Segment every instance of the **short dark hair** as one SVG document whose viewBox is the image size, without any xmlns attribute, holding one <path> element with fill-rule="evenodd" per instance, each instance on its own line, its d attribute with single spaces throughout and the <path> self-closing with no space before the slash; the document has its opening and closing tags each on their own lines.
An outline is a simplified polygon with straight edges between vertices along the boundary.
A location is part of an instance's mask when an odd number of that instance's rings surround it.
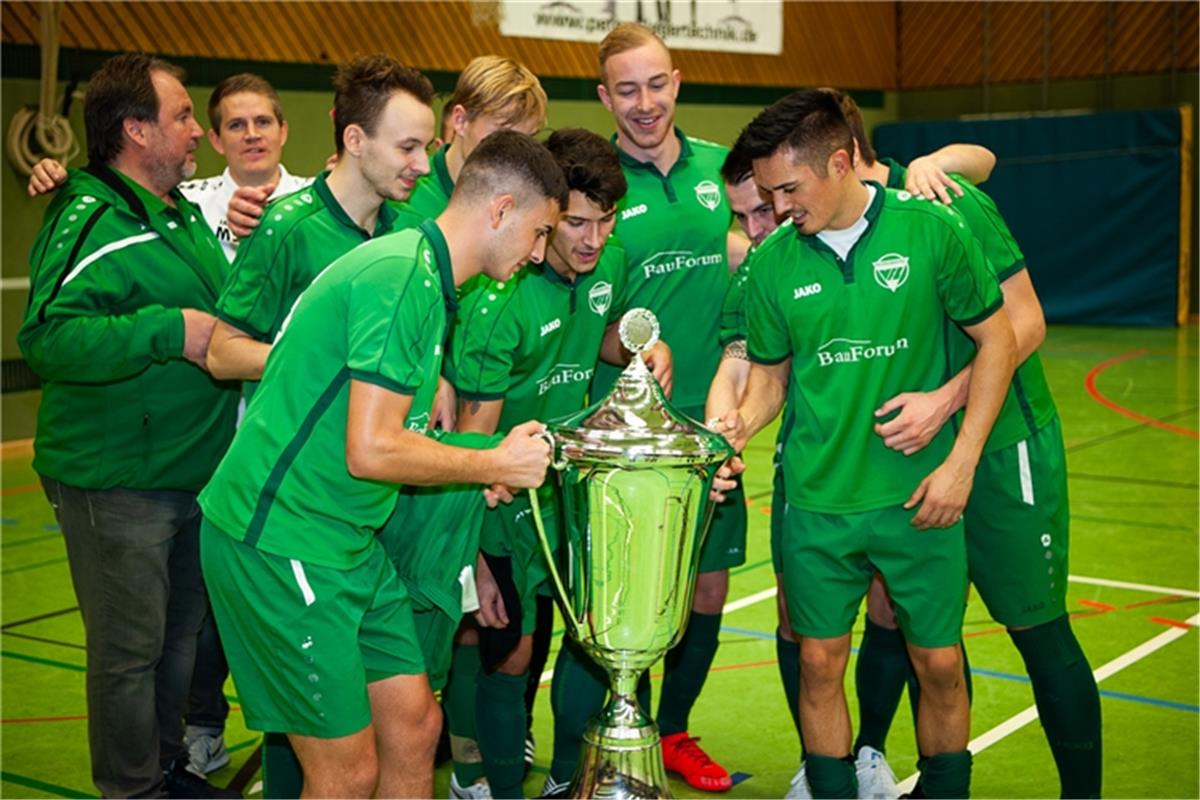
<svg viewBox="0 0 1200 800">
<path fill-rule="evenodd" d="M 796 160 L 805 163 L 819 175 L 825 177 L 829 157 L 839 149 L 845 150 L 852 158 L 854 140 L 853 135 L 836 98 L 827 92 L 817 89 L 796 91 L 786 96 L 759 113 L 739 135 L 734 149 L 743 150 L 750 159 L 768 158 L 783 146 L 788 147 Z"/>
<path fill-rule="evenodd" d="M 224 98 L 240 93 L 252 93 L 266 97 L 271 103 L 273 112 L 278 123 L 282 125 L 285 119 L 280 100 L 276 90 L 264 77 L 251 73 L 238 73 L 219 82 L 210 96 L 207 109 L 211 128 L 219 133 L 221 124 L 220 103 Z"/>
<path fill-rule="evenodd" d="M 877 159 L 877 155 L 866 134 L 865 127 L 861 111 L 856 102 L 850 95 L 835 88 L 827 87 L 822 87 L 821 91 L 827 92 L 837 99 L 854 139 L 858 146 L 859 154 L 865 166 L 872 166 Z"/>
<path fill-rule="evenodd" d="M 731 186 L 735 186 L 752 176 L 752 159 L 741 149 L 734 147 L 728 154 L 722 165 L 720 173 L 725 183 Z"/>
<path fill-rule="evenodd" d="M 338 68 L 334 78 L 334 122 L 335 148 L 340 155 L 343 151 L 343 133 L 349 125 L 358 124 L 369 136 L 373 136 L 381 114 L 394 92 L 401 91 L 408 93 L 424 105 L 432 106 L 435 94 L 430 80 L 416 70 L 382 54 L 357 58 Z"/>
<path fill-rule="evenodd" d="M 185 73 L 179 67 L 145 54 L 129 53 L 112 57 L 105 61 L 89 80 L 84 101 L 84 118 L 89 161 L 96 164 L 111 164 L 120 154 L 124 145 L 123 123 L 127 119 L 156 122 L 160 107 L 158 95 L 153 82 L 153 72 L 163 72 L 183 82 Z"/>
<path fill-rule="evenodd" d="M 547 138 L 545 145 L 562 170 L 568 189 L 579 192 L 606 211 L 615 207 L 627 191 L 627 183 L 615 149 L 606 139 L 590 131 L 579 128 L 566 128 L 555 131 Z"/>
<path fill-rule="evenodd" d="M 568 206 L 568 187 L 562 169 L 546 147 L 528 135 L 509 129 L 500 129 L 488 135 L 469 155 L 460 173 L 452 198 L 465 198 L 472 200 L 490 196 L 511 186 L 513 195 L 525 194 L 524 189 L 542 198 L 556 200 L 561 210 Z"/>
</svg>

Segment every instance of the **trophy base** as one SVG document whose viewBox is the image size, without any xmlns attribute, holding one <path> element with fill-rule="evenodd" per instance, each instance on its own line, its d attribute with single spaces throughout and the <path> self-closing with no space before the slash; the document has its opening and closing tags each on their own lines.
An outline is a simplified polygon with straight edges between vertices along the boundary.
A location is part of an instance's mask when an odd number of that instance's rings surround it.
<svg viewBox="0 0 1200 800">
<path fill-rule="evenodd" d="M 672 797 L 662 759 L 661 740 L 656 724 L 647 719 L 634 727 L 604 725 L 599 717 L 591 721 L 584 735 L 580 764 L 569 791 L 571 798 L 617 798 L 621 800 L 655 800 Z"/>
</svg>

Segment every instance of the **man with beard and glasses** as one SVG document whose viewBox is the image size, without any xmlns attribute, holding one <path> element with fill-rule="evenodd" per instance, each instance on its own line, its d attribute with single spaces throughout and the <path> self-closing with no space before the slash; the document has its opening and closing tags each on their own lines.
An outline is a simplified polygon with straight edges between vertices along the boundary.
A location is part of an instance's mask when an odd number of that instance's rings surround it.
<svg viewBox="0 0 1200 800">
<path fill-rule="evenodd" d="M 195 171 L 194 152 L 203 133 L 177 67 L 145 55 L 127 54 L 107 60 L 89 82 L 83 107 L 90 165 L 71 174 L 49 208 L 31 255 L 31 294 L 18 339 L 23 353 L 44 384 L 33 460 L 63 533 L 74 586 L 86 632 L 88 725 L 93 781 L 105 797 L 175 796 L 185 797 L 238 796 L 215 789 L 187 770 L 182 719 L 206 603 L 199 562 L 200 515 L 195 496 L 212 474 L 233 433 L 238 399 L 237 384 L 217 382 L 205 369 L 218 294 L 229 264 L 201 213 L 176 188 Z"/>
</svg>

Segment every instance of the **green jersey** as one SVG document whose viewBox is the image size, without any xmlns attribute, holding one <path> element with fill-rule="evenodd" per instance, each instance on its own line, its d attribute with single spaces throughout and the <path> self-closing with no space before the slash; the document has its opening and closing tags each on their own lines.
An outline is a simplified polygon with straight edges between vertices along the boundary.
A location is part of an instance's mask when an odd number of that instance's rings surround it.
<svg viewBox="0 0 1200 800">
<path fill-rule="evenodd" d="M 683 410 L 702 409 L 720 358 L 719 330 L 722 304 L 730 278 L 727 254 L 727 237 L 732 218 L 719 171 L 728 151 L 723 147 L 687 136 L 675 129 L 681 145 L 680 156 L 665 177 L 653 163 L 639 161 L 617 149 L 629 189 L 619 206 L 616 233 L 625 246 L 628 263 L 628 307 L 646 307 L 658 316 L 662 339 L 672 348 L 675 373 L 672 401 Z M 605 395 L 621 370 L 613 365 L 599 364 L 593 391 L 597 397 Z"/>
<path fill-rule="evenodd" d="M 430 160 L 430 173 L 419 178 L 408 199 L 402 202 L 388 201 L 399 213 L 398 228 L 405 229 L 418 226 L 425 219 L 436 219 L 447 207 L 454 188 L 454 182 L 450 177 L 446 163 L 447 144 L 438 150 Z"/>
<path fill-rule="evenodd" d="M 272 341 L 297 298 L 323 268 L 361 243 L 392 230 L 396 220 L 396 212 L 386 204 L 381 206 L 373 232 L 366 231 L 356 224 L 335 199 L 327 183 L 329 172 L 324 172 L 312 185 L 275 200 L 265 209 L 260 229 L 240 244 L 230 277 L 222 289 L 218 304 L 218 318 L 263 342 Z"/>
<path fill-rule="evenodd" d="M 864 215 L 865 229 L 843 259 L 818 236 L 800 235 L 788 220 L 757 248 L 747 289 L 748 349 L 752 361 L 772 365 L 791 358 L 789 386 L 794 423 L 782 452 L 788 503 L 810 512 L 837 514 L 856 513 L 903 504 L 924 477 L 942 463 L 953 445 L 954 433 L 946 426 L 925 449 L 909 457 L 890 449 L 874 431 L 875 410 L 887 399 L 905 391 L 929 391 L 945 383 L 950 367 L 946 340 L 954 323 L 969 326 L 983 321 L 1002 305 L 1002 295 L 977 243 L 955 211 L 871 184 L 875 193 Z"/>
<path fill-rule="evenodd" d="M 1016 370 L 1002 408 L 982 452 L 989 453 L 1004 449 L 1028 438 L 1054 418 L 1057 412 L 1038 353 L 1034 351 Z M 1024 255 L 992 199 L 984 192 L 956 174 L 953 178 L 963 190 L 963 197 L 954 199 L 952 206 L 963 218 L 978 241 L 990 266 L 1000 283 L 1027 268 Z M 961 329 L 955 328 L 950 339 L 951 365 L 959 371 L 974 359 L 976 352 L 975 342 Z M 903 188 L 906 169 L 888 160 L 889 170 L 889 187 Z"/>
<path fill-rule="evenodd" d="M 236 418 L 238 384 L 216 381 L 202 368 L 184 358 L 185 326 L 181 308 L 192 308 L 212 313 L 229 264 L 200 211 L 175 189 L 170 194 L 173 206 L 109 166 L 73 170 L 49 207 L 30 256 L 30 293 L 25 318 L 16 337 L 22 352 L 42 382 L 33 466 L 39 474 L 85 489 L 198 490 L 207 482 L 228 444 Z"/>
<path fill-rule="evenodd" d="M 364 381 L 414 398 L 405 423 L 411 430 L 425 433 L 438 377 L 448 316 L 457 308 L 448 250 L 441 232 L 431 220 L 412 230 L 371 241 L 335 261 L 315 278 L 283 325 L 268 360 L 260 387 L 224 460 L 199 500 L 211 523 L 247 544 L 273 554 L 340 569 L 354 568 L 368 556 L 375 533 L 396 506 L 396 485 L 352 477 L 346 466 L 347 417 L 350 380 Z"/>
</svg>

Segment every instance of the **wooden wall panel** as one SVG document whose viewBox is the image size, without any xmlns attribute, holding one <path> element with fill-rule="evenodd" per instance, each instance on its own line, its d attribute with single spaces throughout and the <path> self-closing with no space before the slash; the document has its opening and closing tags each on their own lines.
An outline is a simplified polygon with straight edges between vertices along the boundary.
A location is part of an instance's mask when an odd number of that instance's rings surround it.
<svg viewBox="0 0 1200 800">
<path fill-rule="evenodd" d="M 1119 2 L 1087 0 L 1056 0 L 1050 3 L 1004 2 L 971 3 L 899 2 L 899 66 L 898 85 L 900 89 L 968 85 L 1038 81 L 1044 76 L 1051 80 L 1096 78 L 1111 75 L 1165 72 L 1172 68 L 1172 51 L 1177 54 L 1175 69 L 1197 69 L 1199 52 L 1200 5 L 1195 2 Z M 1049 57 L 1044 66 L 1046 8 L 1049 12 Z M 983 71 L 985 42 L 987 69 Z"/>
<path fill-rule="evenodd" d="M 968 85 L 978 84 L 982 79 L 981 55 L 982 17 L 975 3 L 904 2 L 898 4 L 900 36 L 898 88 Z"/>
<path fill-rule="evenodd" d="M 140 50 L 180 56 L 325 64 L 344 61 L 356 54 L 385 51 L 421 69 L 459 71 L 475 54 L 496 53 L 517 58 L 541 76 L 588 77 L 596 75 L 595 44 L 503 37 L 499 35 L 496 2 L 241 2 L 68 2 L 63 13 L 61 46 L 113 51 Z M 697 51 L 675 51 L 676 62 L 689 81 L 715 84 L 781 86 L 831 84 L 852 88 L 895 89 L 896 39 L 896 8 L 894 3 L 864 2 L 807 3 L 789 2 L 784 5 L 784 53 L 780 56 L 755 56 Z M 0 42 L 34 45 L 38 28 L 35 2 L 5 2 L 0 20 Z"/>
</svg>

